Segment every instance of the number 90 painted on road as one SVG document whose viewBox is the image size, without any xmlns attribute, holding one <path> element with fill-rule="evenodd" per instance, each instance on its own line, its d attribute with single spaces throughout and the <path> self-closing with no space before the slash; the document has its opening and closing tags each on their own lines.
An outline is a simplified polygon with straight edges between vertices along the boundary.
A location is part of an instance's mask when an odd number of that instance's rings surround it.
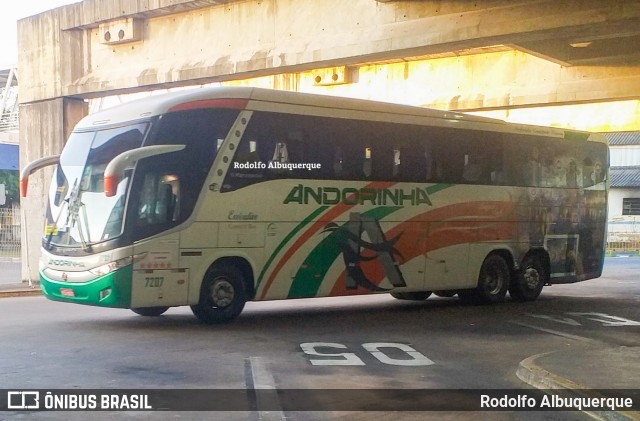
<svg viewBox="0 0 640 421">
<path fill-rule="evenodd" d="M 434 362 L 410 346 L 405 344 L 398 343 L 377 342 L 373 343 L 365 343 L 361 346 L 383 364 L 402 366 L 424 366 L 433 365 Z M 319 352 L 316 348 L 328 348 L 349 349 L 346 345 L 338 343 L 311 342 L 300 344 L 302 351 L 309 356 L 332 357 L 331 359 L 310 359 L 311 364 L 325 366 L 329 365 L 352 366 L 361 366 L 366 365 L 364 361 L 354 353 L 350 352 L 327 353 Z M 381 350 L 385 348 L 393 348 L 404 352 L 410 358 L 404 359 L 399 359 L 390 357 Z"/>
</svg>

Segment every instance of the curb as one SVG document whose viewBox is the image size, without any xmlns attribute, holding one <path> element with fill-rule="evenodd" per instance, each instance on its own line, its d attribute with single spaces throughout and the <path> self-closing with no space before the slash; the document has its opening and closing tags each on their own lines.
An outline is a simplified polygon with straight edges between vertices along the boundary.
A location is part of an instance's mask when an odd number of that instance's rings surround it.
<svg viewBox="0 0 640 421">
<path fill-rule="evenodd" d="M 42 296 L 42 291 L 38 286 L 33 288 L 16 289 L 0 290 L 0 298 L 21 297 L 38 296 Z"/>
<path fill-rule="evenodd" d="M 536 361 L 541 358 L 552 354 L 557 351 L 534 355 L 521 361 L 515 375 L 524 382 L 536 388 L 544 391 L 549 390 L 565 390 L 560 393 L 569 397 L 600 398 L 606 397 L 588 389 L 588 387 L 574 382 L 570 380 L 552 373 L 538 365 Z M 583 410 L 584 413 L 598 420 L 607 421 L 640 421 L 640 413 L 636 411 L 587 410 Z"/>
</svg>

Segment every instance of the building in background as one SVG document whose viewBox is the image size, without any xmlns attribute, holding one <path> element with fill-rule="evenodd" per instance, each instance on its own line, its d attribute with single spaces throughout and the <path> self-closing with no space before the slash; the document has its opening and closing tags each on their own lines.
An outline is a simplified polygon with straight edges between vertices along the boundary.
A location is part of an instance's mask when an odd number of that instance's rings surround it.
<svg viewBox="0 0 640 421">
<path fill-rule="evenodd" d="M 18 102 L 17 69 L 0 69 L 0 260 L 10 257 L 17 258 L 20 254 L 20 218 L 19 177 L 19 147 L 18 124 Z M 6 269 L 0 265 L 0 270 Z"/>
<path fill-rule="evenodd" d="M 610 147 L 610 157 L 611 170 L 610 175 L 611 187 L 609 197 L 609 241 L 612 249 L 627 249 L 633 251 L 640 251 L 640 132 L 634 131 L 632 132 L 616 132 L 603 134 L 608 138 Z"/>
<path fill-rule="evenodd" d="M 18 129 L 18 92 L 17 69 L 13 68 L 9 69 L 0 69 L 0 142 L 5 141 L 3 134 L 10 132 L 17 133 Z M 16 134 L 16 143 L 18 142 Z"/>
</svg>

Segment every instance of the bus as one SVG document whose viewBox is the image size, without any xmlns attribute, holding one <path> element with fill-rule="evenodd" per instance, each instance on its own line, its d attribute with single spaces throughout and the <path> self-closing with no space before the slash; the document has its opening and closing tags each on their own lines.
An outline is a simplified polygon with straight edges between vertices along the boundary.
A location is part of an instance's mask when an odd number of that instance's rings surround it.
<svg viewBox="0 0 640 421">
<path fill-rule="evenodd" d="M 214 87 L 151 96 L 88 115 L 77 124 L 59 156 L 46 157 L 30 163 L 22 171 L 21 189 L 25 195 L 29 174 L 47 165 L 56 165 L 48 196 L 40 268 L 40 286 L 45 296 L 56 301 L 129 309 L 144 316 L 157 316 L 174 306 L 190 306 L 196 317 L 207 324 L 234 320 L 248 301 L 387 293 L 402 300 L 425 300 L 432 294 L 457 297 L 467 303 L 499 303 L 508 295 L 515 301 L 535 301 L 545 285 L 583 281 L 601 276 L 604 258 L 608 181 L 608 145 L 602 136 L 586 132 L 517 124 L 460 113 L 363 100 L 244 87 Z"/>
</svg>

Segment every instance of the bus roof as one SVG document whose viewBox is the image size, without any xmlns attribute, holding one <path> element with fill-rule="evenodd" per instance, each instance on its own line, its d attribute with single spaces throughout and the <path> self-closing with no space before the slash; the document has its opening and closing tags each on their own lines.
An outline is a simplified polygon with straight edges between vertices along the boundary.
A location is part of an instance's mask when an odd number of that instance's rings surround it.
<svg viewBox="0 0 640 421">
<path fill-rule="evenodd" d="M 233 108 L 243 103 L 242 108 L 253 109 L 252 105 L 271 103 L 304 107 L 311 107 L 346 111 L 382 113 L 450 120 L 469 123 L 483 123 L 490 126 L 497 131 L 510 131 L 525 134 L 570 138 L 579 138 L 602 142 L 606 142 L 606 138 L 591 133 L 540 126 L 508 123 L 501 120 L 477 116 L 454 111 L 445 111 L 421 107 L 359 99 L 248 87 L 203 87 L 155 95 L 118 105 L 86 116 L 76 125 L 76 129 L 84 130 L 107 125 L 116 125 L 127 122 L 149 118 L 182 109 L 201 108 L 198 104 L 218 100 L 228 100 Z M 492 130 L 489 126 L 484 129 Z"/>
<path fill-rule="evenodd" d="M 422 116 L 436 118 L 461 119 L 469 121 L 500 122 L 504 121 L 463 114 L 458 112 L 444 111 L 412 106 L 358 99 L 257 88 L 247 87 L 207 87 L 154 95 L 115 106 L 92 114 L 84 118 L 78 123 L 77 128 L 85 128 L 136 120 L 160 115 L 199 101 L 203 101 L 219 99 L 236 99 L 248 101 L 259 101 L 334 109 L 366 111 Z"/>
</svg>

